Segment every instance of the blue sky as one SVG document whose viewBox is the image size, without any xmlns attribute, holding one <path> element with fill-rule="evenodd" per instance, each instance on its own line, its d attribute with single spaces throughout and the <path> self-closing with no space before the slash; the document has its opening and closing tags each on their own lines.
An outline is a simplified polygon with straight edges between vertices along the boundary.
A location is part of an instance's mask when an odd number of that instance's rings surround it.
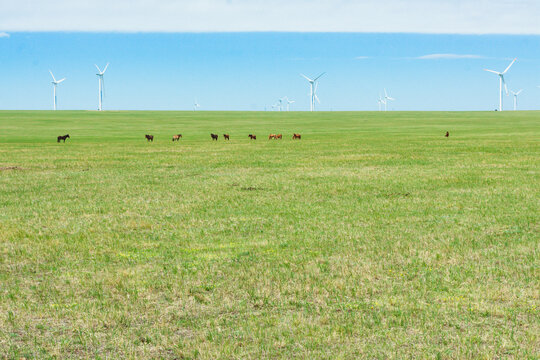
<svg viewBox="0 0 540 360">
<path fill-rule="evenodd" d="M 26 1 L 17 2 L 0 0 L 0 62 L 1 66 L 0 109 L 52 109 L 52 88 L 48 69 L 52 70 L 57 78 L 68 78 L 58 89 L 58 109 L 97 109 L 97 80 L 94 62 L 101 67 L 110 62 L 105 78 L 104 109 L 123 109 L 190 110 L 196 97 L 203 110 L 265 110 L 283 95 L 295 100 L 292 110 L 307 110 L 309 106 L 308 84 L 298 73 L 310 76 L 326 71 L 319 85 L 320 110 L 377 110 L 377 96 L 386 88 L 396 100 L 389 107 L 395 110 L 492 110 L 498 105 L 498 80 L 496 75 L 481 71 L 486 68 L 502 71 L 515 56 L 519 59 L 506 76 L 510 89 L 525 89 L 519 99 L 519 109 L 540 109 L 540 27 L 536 24 L 540 11 L 540 2 L 535 0 L 495 0 L 489 1 L 441 0 L 379 1 L 325 0 L 166 0 L 156 1 L 98 0 L 91 3 L 75 0 Z M 505 97 L 505 109 L 512 108 L 512 97 Z"/>
<path fill-rule="evenodd" d="M 3 85 L 0 89 L 0 109 L 50 109 L 52 105 L 52 88 L 48 69 L 52 70 L 57 78 L 68 78 L 58 89 L 59 109 L 97 109 L 97 80 L 94 62 L 101 67 L 110 62 L 105 78 L 104 109 L 191 109 L 196 97 L 204 110 L 262 110 L 284 95 L 296 101 L 291 109 L 304 110 L 309 108 L 308 84 L 298 73 L 314 76 L 324 70 L 328 73 L 320 79 L 318 94 L 321 101 L 320 110 L 375 110 L 377 96 L 385 87 L 396 100 L 390 107 L 396 110 L 490 110 L 496 107 L 498 100 L 498 77 L 481 70 L 485 68 L 503 71 L 514 56 L 519 58 L 506 77 L 511 89 L 525 89 L 519 99 L 520 109 L 540 109 L 540 36 L 393 34 L 315 33 L 227 33 L 185 34 L 141 33 L 129 34 L 107 33 L 13 33 L 0 39 L 0 59 Z M 509 96 L 504 100 L 508 110 L 512 100 Z M 440 55 L 432 54 L 457 54 L 464 57 Z"/>
</svg>

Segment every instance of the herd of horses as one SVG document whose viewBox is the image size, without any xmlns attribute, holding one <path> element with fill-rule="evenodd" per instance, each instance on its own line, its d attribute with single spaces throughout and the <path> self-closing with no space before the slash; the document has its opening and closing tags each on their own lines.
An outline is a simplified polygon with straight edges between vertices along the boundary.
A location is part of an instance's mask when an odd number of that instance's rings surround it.
<svg viewBox="0 0 540 360">
<path fill-rule="evenodd" d="M 282 134 L 269 134 L 268 140 L 282 140 Z M 64 143 L 66 139 L 70 138 L 69 134 L 57 137 L 57 141 L 59 144 L 62 139 Z M 182 134 L 176 134 L 172 136 L 172 141 L 178 141 L 182 138 Z M 147 134 L 146 133 L 145 138 L 148 142 L 153 142 L 155 136 Z M 302 134 L 294 133 L 292 137 L 293 140 L 300 140 Z M 211 133 L 211 139 L 217 141 L 219 138 L 218 134 Z M 251 140 L 255 140 L 258 138 L 253 134 L 249 134 L 248 136 Z M 230 134 L 223 134 L 224 140 L 230 140 Z M 449 137 L 449 132 L 447 131 L 444 137 Z"/>
<path fill-rule="evenodd" d="M 271 134 L 268 136 L 268 140 L 274 139 L 275 140 L 279 140 L 283 139 L 283 134 Z M 60 142 L 60 140 L 64 140 L 65 143 L 68 138 L 69 140 L 69 134 L 64 135 L 60 136 L 55 141 Z M 154 140 L 154 135 L 150 135 L 146 134 L 144 137 L 146 141 L 153 142 Z M 173 141 L 178 141 L 182 138 L 182 134 L 173 135 Z M 299 134 L 293 134 L 293 140 L 300 140 L 303 136 Z M 219 138 L 218 134 L 210 134 L 210 136 L 213 140 L 217 141 Z M 228 134 L 223 134 L 223 140 L 230 140 L 231 136 Z M 249 133 L 248 137 L 252 140 L 257 140 L 257 136 Z"/>
<path fill-rule="evenodd" d="M 283 136 L 280 134 L 270 134 L 268 138 L 270 140 L 272 139 L 277 140 L 281 140 Z M 62 139 L 64 143 L 66 139 L 70 138 L 69 134 L 57 137 L 58 144 Z M 182 134 L 176 134 L 172 136 L 172 141 L 178 141 L 182 138 Z M 145 138 L 148 142 L 153 142 L 155 136 L 147 134 L 146 133 Z M 211 139 L 217 141 L 219 138 L 218 134 L 211 133 Z M 302 135 L 294 133 L 292 137 L 293 140 L 297 139 L 300 140 Z M 253 134 L 249 134 L 248 136 L 251 140 L 255 140 L 258 138 Z M 223 134 L 224 140 L 230 140 L 230 134 Z"/>
<path fill-rule="evenodd" d="M 269 134 L 268 140 L 280 140 L 283 138 L 282 134 Z M 69 134 L 57 137 L 57 141 L 59 144 L 62 139 L 64 143 L 66 139 L 70 138 Z M 182 134 L 176 134 L 172 136 L 172 141 L 178 141 L 182 138 Z M 145 138 L 148 142 L 153 142 L 155 136 L 147 134 L 146 133 Z M 302 134 L 294 133 L 292 137 L 293 140 L 300 140 Z M 211 139 L 217 141 L 219 138 L 218 134 L 211 133 Z M 253 134 L 249 134 L 248 136 L 251 140 L 255 140 L 258 138 Z M 223 134 L 224 140 L 230 140 L 230 134 Z M 449 132 L 447 131 L 444 137 L 449 137 Z"/>
</svg>

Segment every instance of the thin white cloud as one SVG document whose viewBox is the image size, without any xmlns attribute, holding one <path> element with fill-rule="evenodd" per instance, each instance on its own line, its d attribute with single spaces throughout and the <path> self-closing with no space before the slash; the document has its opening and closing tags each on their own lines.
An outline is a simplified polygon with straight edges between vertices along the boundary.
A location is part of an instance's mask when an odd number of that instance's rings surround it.
<svg viewBox="0 0 540 360">
<path fill-rule="evenodd" d="M 415 58 L 417 59 L 428 60 L 449 59 L 481 59 L 485 57 L 479 55 L 461 54 L 450 54 L 446 53 L 448 54 L 433 54 L 425 55 Z"/>
<path fill-rule="evenodd" d="M 5 32 L 0 32 L 0 38 L 9 38 L 10 36 L 10 34 Z"/>
<path fill-rule="evenodd" d="M 0 29 L 5 31 L 95 31 L 146 32 L 200 32 L 289 31 L 312 32 L 386 32 L 480 34 L 540 34 L 538 19 L 540 12 L 540 1 L 536 0 L 323 0 L 92 0 L 24 0 L 18 1 L 0 0 Z"/>
<path fill-rule="evenodd" d="M 355 58 L 355 59 L 360 60 L 368 59 L 371 57 L 367 56 L 358 56 L 356 57 Z"/>
</svg>

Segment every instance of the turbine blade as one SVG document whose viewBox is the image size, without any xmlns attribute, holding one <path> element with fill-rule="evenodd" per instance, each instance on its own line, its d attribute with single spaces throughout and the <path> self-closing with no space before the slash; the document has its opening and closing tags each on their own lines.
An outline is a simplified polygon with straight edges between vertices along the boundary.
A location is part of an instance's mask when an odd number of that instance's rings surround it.
<svg viewBox="0 0 540 360">
<path fill-rule="evenodd" d="M 102 74 L 105 73 L 105 72 L 107 69 L 109 65 L 109 63 L 107 63 L 102 73 Z"/>
<path fill-rule="evenodd" d="M 483 70 L 489 72 L 499 75 L 500 75 L 502 74 L 496 71 L 485 69 Z"/>
<path fill-rule="evenodd" d="M 100 69 L 97 65 L 96 63 L 95 66 L 100 74 L 101 74 L 101 70 Z"/>
<path fill-rule="evenodd" d="M 303 74 L 300 74 L 300 75 L 310 82 L 313 82 L 315 80 L 312 80 Z"/>
<path fill-rule="evenodd" d="M 326 72 L 324 72 L 322 73 L 313 80 L 314 81 L 318 80 L 319 78 L 323 76 Z"/>
<path fill-rule="evenodd" d="M 512 65 L 516 62 L 517 58 L 514 58 L 514 59 L 511 63 L 504 71 L 504 72 L 501 73 L 504 74 L 510 69 Z"/>
<path fill-rule="evenodd" d="M 49 70 L 50 73 L 52 77 L 54 82 L 56 82 L 56 80 L 51 70 Z"/>
<path fill-rule="evenodd" d="M 524 90 L 522 89 L 518 91 L 515 95 L 518 95 Z"/>
<path fill-rule="evenodd" d="M 320 101 L 317 95 L 315 93 L 314 97 L 316 101 L 320 104 Z"/>
<path fill-rule="evenodd" d="M 56 83 L 58 84 L 64 81 L 66 78 L 64 78 L 62 79 L 57 81 Z"/>
</svg>

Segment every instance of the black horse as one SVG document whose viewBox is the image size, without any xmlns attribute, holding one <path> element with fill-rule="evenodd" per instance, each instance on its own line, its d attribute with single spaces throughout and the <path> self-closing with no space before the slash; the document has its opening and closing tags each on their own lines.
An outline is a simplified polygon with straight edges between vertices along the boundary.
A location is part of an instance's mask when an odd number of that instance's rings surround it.
<svg viewBox="0 0 540 360">
<path fill-rule="evenodd" d="M 59 144 L 62 139 L 65 144 L 65 140 L 68 138 L 70 138 L 70 135 L 69 134 L 65 134 L 67 135 L 59 136 L 57 137 L 57 141 Z"/>
</svg>

